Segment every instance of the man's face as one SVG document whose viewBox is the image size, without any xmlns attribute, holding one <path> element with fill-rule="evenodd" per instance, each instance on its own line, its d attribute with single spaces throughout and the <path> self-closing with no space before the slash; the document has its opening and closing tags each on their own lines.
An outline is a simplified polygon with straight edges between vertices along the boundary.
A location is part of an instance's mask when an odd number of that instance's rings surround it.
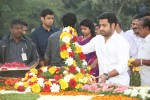
<svg viewBox="0 0 150 100">
<path fill-rule="evenodd" d="M 27 34 L 27 26 L 23 26 L 23 30 L 22 28 L 23 34 Z"/>
<path fill-rule="evenodd" d="M 138 19 L 134 19 L 133 21 L 132 19 L 131 27 L 133 30 L 135 34 L 139 34 L 138 33 L 137 29 Z"/>
<path fill-rule="evenodd" d="M 45 25 L 43 26 L 50 27 L 53 25 L 54 19 L 54 15 L 46 15 L 45 17 L 41 17 L 42 23 Z"/>
<path fill-rule="evenodd" d="M 99 22 L 100 32 L 102 36 L 106 37 L 110 37 L 112 34 L 112 26 L 111 28 L 112 24 L 110 27 L 110 23 L 108 23 L 108 19 L 100 19 Z"/>
<path fill-rule="evenodd" d="M 20 24 L 16 24 L 18 25 L 13 25 L 10 29 L 11 35 L 15 38 L 21 37 L 22 36 L 22 32 L 23 26 Z"/>
<path fill-rule="evenodd" d="M 138 34 L 139 36 L 143 38 L 147 37 L 146 36 L 146 32 L 145 34 L 146 29 L 141 25 L 143 25 L 143 21 L 142 20 L 138 22 L 138 28 L 137 26 Z"/>
</svg>

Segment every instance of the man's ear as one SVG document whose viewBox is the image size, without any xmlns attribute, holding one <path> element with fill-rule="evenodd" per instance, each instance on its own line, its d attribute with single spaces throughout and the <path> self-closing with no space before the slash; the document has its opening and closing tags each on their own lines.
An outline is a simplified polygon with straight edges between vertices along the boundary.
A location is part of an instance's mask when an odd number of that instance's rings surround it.
<svg viewBox="0 0 150 100">
<path fill-rule="evenodd" d="M 43 22 L 44 21 L 44 17 L 41 17 L 41 21 Z"/>
</svg>

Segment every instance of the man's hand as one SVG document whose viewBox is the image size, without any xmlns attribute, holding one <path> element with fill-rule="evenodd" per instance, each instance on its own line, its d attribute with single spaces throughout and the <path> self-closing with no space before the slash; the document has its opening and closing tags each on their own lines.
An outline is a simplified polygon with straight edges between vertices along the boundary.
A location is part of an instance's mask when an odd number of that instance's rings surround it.
<svg viewBox="0 0 150 100">
<path fill-rule="evenodd" d="M 136 67 L 141 66 L 141 59 L 135 59 L 135 61 L 131 62 L 132 65 Z"/>
<path fill-rule="evenodd" d="M 101 83 L 105 83 L 107 79 L 107 76 L 103 74 L 101 75 L 100 75 L 97 77 L 95 78 L 99 78 L 99 82 Z"/>
</svg>

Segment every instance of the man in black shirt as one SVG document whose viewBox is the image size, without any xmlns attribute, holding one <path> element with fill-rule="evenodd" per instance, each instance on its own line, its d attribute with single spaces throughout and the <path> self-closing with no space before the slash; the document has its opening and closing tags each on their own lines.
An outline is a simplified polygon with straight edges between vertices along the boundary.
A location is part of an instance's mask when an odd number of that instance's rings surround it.
<svg viewBox="0 0 150 100">
<path fill-rule="evenodd" d="M 40 59 L 39 65 L 38 67 L 44 66 L 44 56 L 47 46 L 48 39 L 50 35 L 59 30 L 59 29 L 54 27 L 53 25 L 54 19 L 54 14 L 52 10 L 48 9 L 43 9 L 43 11 L 41 13 L 41 18 L 42 24 L 38 27 L 32 32 L 31 37 L 32 41 L 36 44 L 37 49 Z"/>
</svg>

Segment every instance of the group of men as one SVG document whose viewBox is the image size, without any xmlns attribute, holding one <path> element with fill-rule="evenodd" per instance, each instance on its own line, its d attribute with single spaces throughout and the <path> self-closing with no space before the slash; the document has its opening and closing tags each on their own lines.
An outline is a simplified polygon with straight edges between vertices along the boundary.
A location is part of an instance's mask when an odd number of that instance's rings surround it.
<svg viewBox="0 0 150 100">
<path fill-rule="evenodd" d="M 41 14 L 41 19 L 42 23 L 39 27 L 35 29 L 31 35 L 31 39 L 26 36 L 22 35 L 22 26 L 18 20 L 12 20 L 10 28 L 10 34 L 4 36 L 0 43 L 0 61 L 1 63 L 17 61 L 27 64 L 29 66 L 37 65 L 37 61 L 39 66 L 49 65 L 56 66 L 60 67 L 64 65 L 64 60 L 60 57 L 59 40 L 62 29 L 60 29 L 53 27 L 54 15 L 53 11 L 49 9 L 44 9 Z M 125 36 L 116 32 L 116 26 L 118 22 L 115 13 L 105 12 L 99 15 L 99 30 L 100 34 L 96 35 L 90 42 L 82 46 L 83 53 L 87 54 L 88 53 L 95 51 L 98 59 L 99 69 L 99 76 L 96 78 L 99 78 L 99 82 L 113 83 L 125 85 L 129 85 L 130 79 L 128 72 L 128 61 L 131 56 L 129 52 L 132 52 L 132 46 L 126 37 L 127 33 L 123 33 Z M 140 44 L 136 53 L 136 60 L 132 64 L 135 66 L 140 66 L 141 79 L 142 85 L 150 86 L 150 82 L 147 77 L 149 77 L 150 65 L 150 44 L 149 46 L 150 40 L 150 18 L 143 17 L 138 20 L 137 25 L 137 35 L 142 38 Z M 76 15 L 72 13 L 66 13 L 62 18 L 63 27 L 72 26 L 74 29 L 77 21 Z M 16 72 L 15 75 L 21 77 Z M 1 71 L 0 74 L 1 76 Z"/>
</svg>

